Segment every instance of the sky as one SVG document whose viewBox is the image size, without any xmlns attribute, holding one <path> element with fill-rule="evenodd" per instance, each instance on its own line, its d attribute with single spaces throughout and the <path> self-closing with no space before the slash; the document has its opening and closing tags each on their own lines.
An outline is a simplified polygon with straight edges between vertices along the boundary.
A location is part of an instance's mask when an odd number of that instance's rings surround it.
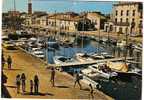
<svg viewBox="0 0 144 100">
<path fill-rule="evenodd" d="M 79 12 L 88 11 L 99 11 L 105 14 L 107 14 L 111 13 L 112 9 L 112 7 L 113 3 L 117 3 L 115 2 L 105 1 L 99 2 L 101 1 L 91 1 L 87 2 L 89 1 L 73 0 L 32 0 L 32 5 L 33 11 L 45 11 L 49 13 L 53 13 L 56 9 L 56 12 L 64 12 L 73 11 L 79 13 Z M 16 4 L 16 10 L 23 12 L 23 11 L 27 12 L 27 6 L 28 0 L 15 0 Z M 13 10 L 14 8 L 14 0 L 3 0 L 2 11 L 5 12 L 10 11 L 8 10 Z"/>
</svg>

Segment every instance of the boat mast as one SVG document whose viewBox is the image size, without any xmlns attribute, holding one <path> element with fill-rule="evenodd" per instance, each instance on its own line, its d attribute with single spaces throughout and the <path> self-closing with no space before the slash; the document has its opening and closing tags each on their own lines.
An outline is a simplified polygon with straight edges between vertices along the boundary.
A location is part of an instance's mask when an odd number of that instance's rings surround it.
<svg viewBox="0 0 144 100">
<path fill-rule="evenodd" d="M 101 53 L 99 47 L 100 49 L 100 25 L 99 27 L 98 34 L 99 34 L 98 47 L 98 54 L 100 54 Z M 101 20 L 101 15 L 100 18 Z"/>
<path fill-rule="evenodd" d="M 85 13 L 84 11 L 83 18 L 82 23 L 83 21 L 82 26 L 82 32 L 83 30 L 82 35 L 82 45 L 81 43 L 82 47 L 83 50 L 83 42 L 84 30 L 85 18 Z"/>
<path fill-rule="evenodd" d="M 125 50 L 125 58 L 124 56 L 125 60 L 125 63 L 126 65 L 127 53 L 128 41 L 128 27 L 127 25 L 125 37 L 126 41 Z"/>
<path fill-rule="evenodd" d="M 54 40 L 56 37 L 56 32 L 57 34 L 56 27 L 56 9 L 55 11 L 55 27 L 54 31 L 55 29 Z"/>
<path fill-rule="evenodd" d="M 128 26 L 130 27 L 130 22 L 127 22 L 127 27 L 126 27 L 126 34 L 125 33 L 126 45 L 125 48 L 126 50 L 125 50 L 125 57 L 124 57 L 124 60 L 125 60 L 125 65 L 128 62 L 126 61 L 127 60 L 127 49 L 128 49 Z M 130 21 L 130 15 L 128 16 L 129 21 Z M 129 29 L 129 33 L 130 33 L 130 29 Z M 130 7 L 131 8 L 131 7 Z M 131 10 L 131 9 L 130 10 Z"/>
</svg>

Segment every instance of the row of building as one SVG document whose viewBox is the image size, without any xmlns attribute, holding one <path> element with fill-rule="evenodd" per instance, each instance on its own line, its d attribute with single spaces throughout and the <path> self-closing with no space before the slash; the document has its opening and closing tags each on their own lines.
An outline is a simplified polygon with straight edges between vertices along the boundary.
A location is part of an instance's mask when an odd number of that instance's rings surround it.
<svg viewBox="0 0 144 100">
<path fill-rule="evenodd" d="M 142 27 L 143 29 L 142 22 L 143 12 L 142 3 L 138 2 L 119 2 L 115 4 L 113 4 L 113 7 L 112 12 L 109 17 L 108 17 L 104 15 L 99 12 L 84 12 L 79 14 L 74 12 L 56 13 L 56 12 L 52 14 L 48 14 L 45 12 L 33 12 L 32 14 L 32 5 L 29 1 L 28 8 L 28 14 L 26 13 L 20 15 L 21 17 L 25 19 L 24 24 L 24 26 L 28 27 L 37 28 L 42 28 L 50 30 L 65 31 L 70 32 L 74 32 L 78 30 L 78 23 L 80 22 L 84 22 L 82 23 L 88 22 L 87 25 L 93 25 L 90 30 L 89 28 L 88 31 L 103 30 L 106 32 L 117 33 L 127 33 L 131 35 L 131 36 L 135 36 L 142 35 Z M 17 15 L 19 14 L 17 13 L 16 13 Z"/>
<path fill-rule="evenodd" d="M 143 26 L 142 22 L 143 18 L 143 10 L 142 6 L 143 7 L 142 3 L 138 2 L 119 2 L 118 4 L 114 4 L 113 6 L 112 15 L 111 13 L 111 18 L 106 22 L 105 23 L 104 30 L 108 32 L 108 31 L 120 33 L 126 33 L 131 35 L 132 36 L 137 36 L 142 35 L 142 30 Z"/>
<path fill-rule="evenodd" d="M 53 30 L 58 30 L 63 31 L 74 32 L 78 30 L 77 26 L 80 21 L 83 21 L 83 23 L 87 21 L 88 22 L 90 23 L 88 24 L 93 24 L 94 28 L 90 30 L 98 30 L 99 28 L 103 29 L 104 27 L 103 28 L 104 24 L 104 23 L 106 19 L 106 17 L 105 16 L 98 12 L 89 12 L 82 14 L 78 14 L 73 12 L 59 13 L 51 14 L 47 14 L 43 12 L 43 13 L 38 12 L 36 13 L 36 12 L 34 13 L 30 16 L 27 17 L 25 21 L 25 25 L 27 26 L 38 27 L 45 28 Z M 102 23 L 103 25 L 101 25 Z"/>
</svg>

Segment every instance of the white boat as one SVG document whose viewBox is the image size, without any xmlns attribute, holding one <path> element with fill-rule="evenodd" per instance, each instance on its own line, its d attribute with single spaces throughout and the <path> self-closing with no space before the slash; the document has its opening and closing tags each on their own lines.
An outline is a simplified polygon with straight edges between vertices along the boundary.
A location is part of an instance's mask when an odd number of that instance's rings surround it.
<svg viewBox="0 0 144 100">
<path fill-rule="evenodd" d="M 44 58 L 45 56 L 43 51 L 39 48 L 32 48 L 32 51 L 31 51 L 33 55 L 39 58 Z"/>
<path fill-rule="evenodd" d="M 76 53 L 76 59 L 81 62 L 89 61 L 93 61 L 94 59 L 90 57 L 90 56 L 85 53 Z"/>
<path fill-rule="evenodd" d="M 133 45 L 133 48 L 138 50 L 142 51 L 142 45 L 140 44 L 136 45 Z"/>
<path fill-rule="evenodd" d="M 38 39 L 33 37 L 29 39 L 31 41 L 35 41 L 36 43 L 37 40 Z"/>
<path fill-rule="evenodd" d="M 91 68 L 86 68 L 81 70 L 82 74 L 83 74 L 89 77 L 95 77 L 99 75 L 99 72 L 98 74 L 95 70 L 94 72 Z"/>
<path fill-rule="evenodd" d="M 75 63 L 78 62 L 74 59 L 69 57 L 59 56 L 54 56 L 53 59 L 54 63 L 57 64 L 66 64 Z"/>
<path fill-rule="evenodd" d="M 86 75 L 83 75 L 83 77 L 81 81 L 88 85 L 91 84 L 94 89 L 97 89 L 99 85 L 99 89 L 101 87 L 100 84 L 95 81 Z"/>
<path fill-rule="evenodd" d="M 106 66 L 105 65 L 104 63 L 100 63 L 98 64 L 90 65 L 89 68 L 93 70 L 92 71 L 99 73 L 100 75 L 101 76 L 108 79 L 112 77 L 114 77 L 118 75 L 116 72 L 112 72 L 111 69 Z"/>
<path fill-rule="evenodd" d="M 114 56 L 111 56 L 113 55 L 106 53 L 108 52 L 102 52 L 101 55 L 105 57 L 103 58 L 114 58 Z"/>
<path fill-rule="evenodd" d="M 104 59 L 105 58 L 102 54 L 94 53 L 90 53 L 89 56 L 92 57 L 92 58 L 97 60 L 98 59 Z"/>
<path fill-rule="evenodd" d="M 122 47 L 122 48 L 126 46 L 126 41 L 118 41 L 117 44 L 118 47 Z"/>
</svg>

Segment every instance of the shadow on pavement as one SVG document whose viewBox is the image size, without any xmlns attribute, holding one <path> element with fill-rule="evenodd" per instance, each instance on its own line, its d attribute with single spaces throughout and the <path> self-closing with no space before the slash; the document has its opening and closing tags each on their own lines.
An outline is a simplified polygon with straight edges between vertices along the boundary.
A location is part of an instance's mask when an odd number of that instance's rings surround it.
<svg viewBox="0 0 144 100">
<path fill-rule="evenodd" d="M 24 93 L 24 95 L 28 95 L 41 96 L 46 96 L 47 95 L 54 96 L 54 94 L 50 93 L 40 93 L 42 92 L 37 93 L 33 93 L 27 92 L 28 93 Z"/>
<path fill-rule="evenodd" d="M 16 86 L 10 86 L 6 85 L 6 87 L 11 88 L 16 88 Z"/>
<path fill-rule="evenodd" d="M 21 70 L 23 69 L 18 69 L 10 68 L 12 69 L 4 68 L 2 69 L 5 70 L 11 70 L 18 71 L 16 70 Z"/>
<path fill-rule="evenodd" d="M 70 88 L 67 86 L 57 86 L 55 87 L 62 88 Z"/>
</svg>

